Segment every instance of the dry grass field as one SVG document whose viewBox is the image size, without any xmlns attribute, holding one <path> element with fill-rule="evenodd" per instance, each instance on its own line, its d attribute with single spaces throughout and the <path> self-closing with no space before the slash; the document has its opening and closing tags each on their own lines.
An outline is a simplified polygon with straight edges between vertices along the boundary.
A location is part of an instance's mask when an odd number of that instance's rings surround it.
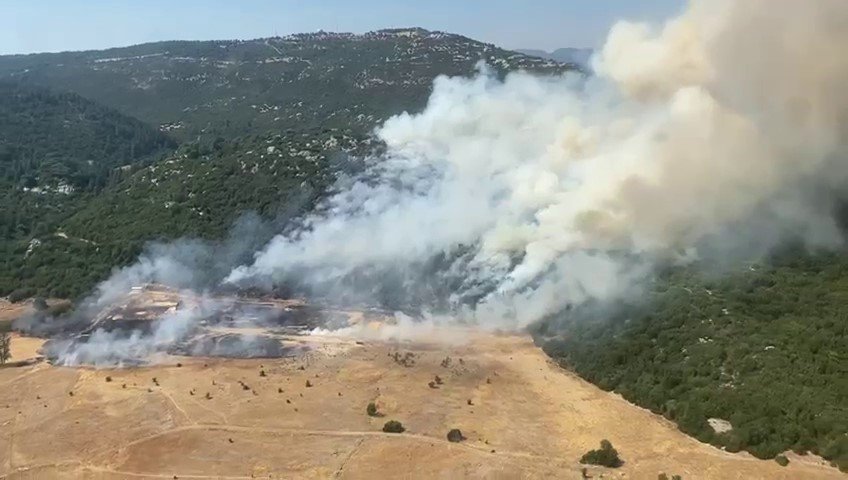
<svg viewBox="0 0 848 480">
<path fill-rule="evenodd" d="M 580 456 L 606 438 L 616 446 L 626 464 L 617 470 L 587 467 L 591 477 L 654 479 L 662 472 L 688 479 L 843 479 L 847 477 L 811 457 L 792 457 L 787 468 L 743 454 L 727 453 L 689 438 L 665 420 L 601 390 L 552 364 L 526 337 L 447 329 L 437 334 L 454 339 L 449 344 L 425 340 L 399 343 L 305 336 L 301 341 L 314 344 L 311 352 L 298 358 L 242 360 L 170 357 L 161 365 L 122 369 L 57 368 L 43 361 L 31 366 L 0 369 L 0 479 L 241 478 L 581 478 Z M 42 341 L 18 336 L 12 338 L 15 361 L 35 354 Z M 401 420 L 407 431 L 402 434 L 382 433 L 382 425 L 389 419 Z M 445 434 L 458 427 L 467 439 L 461 443 L 449 443 Z M 367 416 L 366 405 L 375 401 L 381 416 Z M 393 353 L 413 353 L 405 366 Z M 429 386 L 438 374 L 442 383 Z"/>
</svg>

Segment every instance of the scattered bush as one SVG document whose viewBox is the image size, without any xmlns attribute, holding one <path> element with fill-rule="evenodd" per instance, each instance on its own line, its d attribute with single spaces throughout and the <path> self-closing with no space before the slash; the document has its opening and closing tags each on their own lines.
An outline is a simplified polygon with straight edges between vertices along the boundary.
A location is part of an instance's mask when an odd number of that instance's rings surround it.
<svg viewBox="0 0 848 480">
<path fill-rule="evenodd" d="M 618 453 L 609 441 L 605 439 L 600 442 L 600 449 L 588 451 L 580 460 L 580 463 L 587 464 L 598 465 L 611 468 L 616 468 L 622 466 L 623 462 L 619 457 Z"/>
<path fill-rule="evenodd" d="M 403 355 L 400 354 L 400 352 L 389 353 L 390 358 L 391 356 L 395 362 L 405 367 L 411 367 L 415 365 L 415 354 L 411 352 L 407 352 Z"/>
<path fill-rule="evenodd" d="M 368 415 L 369 416 L 374 417 L 378 415 L 378 412 L 376 404 L 374 402 L 370 402 L 367 406 L 366 411 Z"/>
<path fill-rule="evenodd" d="M 105 379 L 106 382 L 112 382 L 112 377 L 110 376 L 106 376 Z"/>
<path fill-rule="evenodd" d="M 33 307 L 38 311 L 42 311 L 47 310 L 49 306 L 48 305 L 46 301 L 43 297 L 35 297 L 33 301 Z"/>
<path fill-rule="evenodd" d="M 401 422 L 394 420 L 390 420 L 384 424 L 382 431 L 388 433 L 402 433 L 406 430 L 401 423 Z"/>
<path fill-rule="evenodd" d="M 782 455 L 777 455 L 774 460 L 780 465 L 785 467 L 789 464 L 789 460 L 786 456 L 781 454 Z"/>
<path fill-rule="evenodd" d="M 305 387 L 309 388 L 313 386 L 311 382 L 308 380 L 306 380 L 305 385 Z"/>
<path fill-rule="evenodd" d="M 465 438 L 459 429 L 453 429 L 448 432 L 447 436 L 447 440 L 450 442 L 454 443 L 458 443 L 466 439 Z"/>
</svg>

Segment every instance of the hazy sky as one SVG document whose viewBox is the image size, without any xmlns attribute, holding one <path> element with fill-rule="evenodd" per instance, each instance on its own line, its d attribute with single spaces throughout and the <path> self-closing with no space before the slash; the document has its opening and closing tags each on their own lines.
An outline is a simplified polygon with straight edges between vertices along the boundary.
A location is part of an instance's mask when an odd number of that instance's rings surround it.
<svg viewBox="0 0 848 480">
<path fill-rule="evenodd" d="M 601 43 L 609 26 L 617 19 L 626 18 L 655 20 L 664 18 L 683 8 L 684 0 L 341 0 L 4 0 L 0 0 L 0 54 L 51 51 L 96 49 L 170 39 L 245 39 L 319 30 L 361 32 L 383 28 L 415 26 L 461 34 L 508 48 L 534 48 L 551 49 L 570 46 L 594 46 Z"/>
</svg>

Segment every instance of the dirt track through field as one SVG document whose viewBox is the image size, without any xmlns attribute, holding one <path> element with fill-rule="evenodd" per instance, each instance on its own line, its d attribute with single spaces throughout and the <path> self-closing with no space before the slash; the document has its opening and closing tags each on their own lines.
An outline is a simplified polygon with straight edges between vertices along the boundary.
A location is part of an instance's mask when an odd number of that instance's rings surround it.
<svg viewBox="0 0 848 480">
<path fill-rule="evenodd" d="M 673 424 L 589 384 L 552 364 L 526 337 L 461 332 L 449 332 L 470 337 L 466 345 L 364 343 L 326 350 L 305 359 L 248 360 L 178 359 L 183 364 L 112 370 L 57 368 L 46 364 L 0 370 L 0 450 L 6 456 L 0 464 L 0 478 L 75 478 L 98 479 L 139 478 L 505 478 L 581 478 L 579 457 L 606 437 L 616 446 L 626 464 L 617 470 L 588 467 L 592 477 L 655 479 L 660 472 L 682 475 L 683 479 L 844 479 L 848 477 L 814 458 L 792 456 L 788 468 L 744 454 L 731 454 L 693 440 L 677 431 Z M 400 420 L 408 430 L 402 434 L 383 433 L 380 428 L 388 419 Z M 467 440 L 459 444 L 447 442 L 446 433 L 452 428 L 460 428 Z M 414 364 L 405 367 L 390 354 L 413 352 Z M 375 401 L 383 417 L 368 417 L 365 406 Z M 32 339 L 16 337 L 13 341 L 32 349 Z M 438 374 L 444 384 L 427 386 Z"/>
</svg>

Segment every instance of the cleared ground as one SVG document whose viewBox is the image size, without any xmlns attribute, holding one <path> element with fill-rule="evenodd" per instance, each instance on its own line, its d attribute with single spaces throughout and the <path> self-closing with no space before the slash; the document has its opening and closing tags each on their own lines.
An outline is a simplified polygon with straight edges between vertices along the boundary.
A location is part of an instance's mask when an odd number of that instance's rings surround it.
<svg viewBox="0 0 848 480">
<path fill-rule="evenodd" d="M 102 370 L 51 367 L 47 363 L 0 370 L 0 478 L 346 478 L 581 478 L 579 457 L 607 437 L 618 449 L 626 464 L 618 470 L 589 467 L 592 477 L 656 479 L 661 471 L 685 478 L 748 479 L 843 479 L 847 477 L 811 458 L 792 457 L 788 468 L 744 454 L 730 454 L 698 442 L 678 432 L 669 422 L 598 389 L 555 366 L 525 337 L 447 331 L 453 339 L 468 338 L 466 345 L 446 347 L 442 344 L 335 341 L 325 338 L 317 351 L 301 359 L 241 360 L 174 358 L 171 365 L 128 369 Z M 12 340 L 17 356 L 33 354 L 39 341 L 17 337 Z M 399 419 L 408 431 L 399 435 L 380 432 L 384 421 Z M 445 436 L 451 428 L 460 428 L 468 440 L 459 444 L 449 443 Z M 412 352 L 414 364 L 405 367 L 390 354 Z M 366 416 L 366 404 L 375 400 L 383 417 Z M 444 382 L 436 388 L 428 386 L 437 374 Z"/>
</svg>

